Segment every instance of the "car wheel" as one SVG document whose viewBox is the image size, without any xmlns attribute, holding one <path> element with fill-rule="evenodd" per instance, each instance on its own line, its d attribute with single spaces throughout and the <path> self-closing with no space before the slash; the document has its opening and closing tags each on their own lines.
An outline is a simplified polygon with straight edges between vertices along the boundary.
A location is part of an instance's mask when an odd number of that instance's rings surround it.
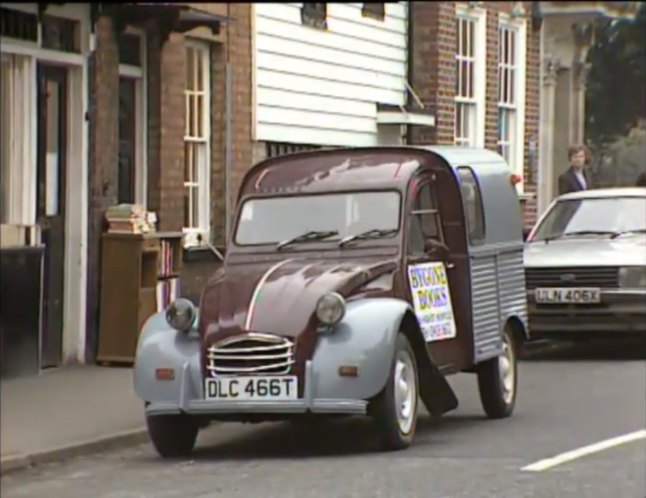
<svg viewBox="0 0 646 498">
<path fill-rule="evenodd" d="M 513 412 L 515 406 L 517 387 L 517 363 L 518 351 L 517 344 L 512 335 L 510 327 L 505 327 L 502 338 L 502 352 L 500 356 L 486 361 L 478 365 L 477 370 L 478 384 L 481 401 L 485 412 L 489 418 L 495 419 L 509 417 Z"/>
<path fill-rule="evenodd" d="M 185 415 L 160 415 L 156 416 L 146 416 L 146 421 L 149 435 L 153 444 L 159 455 L 165 458 L 170 458 L 186 456 L 190 454 L 194 448 L 199 428 L 197 421 Z"/>
<path fill-rule="evenodd" d="M 400 332 L 397 338 L 393 362 L 386 385 L 382 391 L 371 403 L 370 412 L 379 433 L 383 449 L 388 451 L 402 449 L 411 445 L 415 433 L 418 413 L 418 400 L 419 386 L 417 366 L 414 353 L 406 336 Z"/>
</svg>

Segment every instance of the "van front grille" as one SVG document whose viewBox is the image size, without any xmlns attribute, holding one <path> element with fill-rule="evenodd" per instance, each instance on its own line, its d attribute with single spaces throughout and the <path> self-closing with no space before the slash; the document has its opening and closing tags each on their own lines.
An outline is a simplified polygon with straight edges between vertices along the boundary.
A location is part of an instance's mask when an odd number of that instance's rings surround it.
<svg viewBox="0 0 646 498">
<path fill-rule="evenodd" d="M 283 375 L 289 373 L 294 363 L 294 343 L 286 338 L 269 334 L 250 333 L 223 340 L 210 346 L 207 351 L 207 369 L 211 377 L 231 375 Z"/>
</svg>

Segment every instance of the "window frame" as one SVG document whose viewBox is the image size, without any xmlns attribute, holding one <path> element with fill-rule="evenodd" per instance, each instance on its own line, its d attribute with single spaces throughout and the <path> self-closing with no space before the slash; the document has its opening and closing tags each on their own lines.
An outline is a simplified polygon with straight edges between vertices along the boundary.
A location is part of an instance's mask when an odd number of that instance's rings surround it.
<svg viewBox="0 0 646 498">
<path fill-rule="evenodd" d="M 12 176 L 12 152 L 11 148 L 12 138 L 12 126 L 3 124 L 0 129 L 0 193 L 0 224 L 9 223 L 12 217 L 12 198 L 11 194 Z M 12 87 L 11 82 L 13 66 L 11 54 L 0 53 L 0 67 L 1 71 L 0 78 L 0 90 L 2 94 L 0 98 L 4 110 L 8 115 L 12 110 L 4 108 L 6 96 L 7 102 L 11 101 L 11 93 Z M 6 73 L 7 81 L 3 80 Z"/>
<path fill-rule="evenodd" d="M 1 152 L 6 163 L 5 177 L 8 181 L 8 195 L 2 197 L 7 211 L 2 213 L 5 219 L 2 223 L 12 225 L 32 225 L 36 222 L 37 189 L 37 117 L 36 113 L 37 89 L 36 74 L 37 60 L 34 56 L 9 50 L 0 54 L 7 68 L 10 87 L 6 89 L 11 105 L 3 114 L 3 119 L 11 120 L 11 126 L 1 126 L 11 145 Z"/>
<path fill-rule="evenodd" d="M 454 100 L 454 142 L 455 146 L 479 147 L 483 148 L 485 144 L 486 85 L 486 55 L 487 39 L 486 35 L 487 15 L 486 10 L 480 7 L 470 7 L 466 4 L 456 3 L 455 18 L 457 27 L 456 31 L 457 43 L 457 49 L 454 58 L 456 65 L 456 90 Z M 461 88 L 460 73 L 460 64 L 465 61 L 473 62 L 472 73 L 473 79 L 471 83 L 472 95 L 463 96 L 458 92 Z M 473 55 L 464 55 L 462 49 L 462 40 L 460 34 L 460 24 L 464 21 L 473 23 L 473 32 L 474 38 L 471 42 L 473 49 Z M 462 115 L 464 108 L 470 109 L 467 114 L 474 113 L 468 119 L 473 127 L 473 135 L 468 137 L 464 136 L 459 129 L 458 114 Z"/>
<path fill-rule="evenodd" d="M 212 91 L 211 74 L 212 70 L 211 59 L 211 46 L 208 42 L 192 39 L 187 39 L 185 45 L 186 60 L 188 60 L 188 50 L 197 50 L 198 60 L 203 64 L 201 85 L 203 90 L 189 90 L 189 82 L 185 80 L 184 89 L 185 125 L 183 140 L 184 150 L 183 180 L 182 185 L 183 191 L 187 188 L 196 187 L 198 196 L 197 207 L 197 221 L 191 226 L 186 226 L 186 220 L 188 213 L 184 212 L 184 217 L 182 221 L 182 230 L 185 248 L 205 245 L 210 239 L 211 232 L 210 221 L 210 186 L 211 164 L 211 107 Z M 187 182 L 186 175 L 188 158 L 186 154 L 186 148 L 189 143 L 198 143 L 204 145 L 204 158 L 201 165 L 197 167 L 197 178 Z M 202 96 L 202 109 L 200 126 L 202 127 L 202 133 L 200 137 L 189 135 L 189 120 L 192 116 L 189 110 L 189 103 L 192 97 Z M 198 242 L 198 235 L 202 235 L 203 242 Z M 192 209 L 190 202 L 188 209 Z"/>
<path fill-rule="evenodd" d="M 418 217 L 423 238 L 425 242 L 428 237 L 434 238 L 442 243 L 445 243 L 445 239 L 442 224 L 442 219 L 440 213 L 437 193 L 434 182 L 430 180 L 422 180 L 416 187 L 414 196 L 411 200 L 412 205 L 409 214 L 411 224 L 414 217 Z M 434 215 L 435 224 L 437 228 L 437 235 L 427 235 L 424 230 L 424 226 L 422 219 L 422 215 Z M 422 193 L 427 187 L 433 208 L 428 209 L 415 209 L 415 205 Z M 409 255 L 418 254 L 411 251 L 410 237 L 412 225 L 407 236 L 407 252 Z"/>
<path fill-rule="evenodd" d="M 327 20 L 328 16 L 328 3 L 302 3 L 301 8 L 301 21 L 303 25 L 310 26 L 314 28 L 326 30 L 328 26 Z"/>
<path fill-rule="evenodd" d="M 386 5 L 385 3 L 372 2 L 368 3 L 362 3 L 362 17 L 367 17 L 379 21 L 384 21 L 386 14 L 385 9 Z"/>
<path fill-rule="evenodd" d="M 461 165 L 456 168 L 464 212 L 465 226 L 470 246 L 477 246 L 482 245 L 486 242 L 487 231 L 486 218 L 484 210 L 482 191 L 478 178 L 472 167 L 465 165 Z M 464 181 L 462 172 L 467 172 L 470 178 L 469 179 L 474 188 L 475 194 L 475 203 L 477 222 L 480 226 L 471 224 L 471 219 L 468 214 L 467 200 L 464 196 L 462 190 L 462 185 Z M 481 234 L 475 231 L 481 227 Z"/>
<path fill-rule="evenodd" d="M 119 63 L 119 78 L 127 78 L 135 81 L 136 118 L 135 129 L 136 142 L 135 147 L 135 203 L 140 204 L 147 208 L 147 135 L 148 125 L 147 106 L 148 88 L 147 73 L 147 40 L 145 30 L 128 25 L 123 33 L 139 37 L 141 62 L 140 66 Z"/>
<path fill-rule="evenodd" d="M 518 194 L 524 193 L 525 177 L 525 125 L 526 101 L 527 21 L 525 17 L 512 18 L 509 14 L 499 13 L 498 38 L 499 44 L 497 74 L 499 88 L 497 105 L 498 115 L 497 148 L 501 146 L 500 133 L 500 124 L 501 112 L 510 113 L 512 117 L 508 132 L 511 155 L 508 164 L 514 174 L 518 175 L 521 181 L 514 186 Z M 514 58 L 511 62 L 515 69 L 513 76 L 514 102 L 510 102 L 506 99 L 501 99 L 501 71 L 503 67 L 509 67 L 502 61 L 503 51 L 500 41 L 503 30 L 507 31 L 515 38 L 514 47 Z"/>
</svg>

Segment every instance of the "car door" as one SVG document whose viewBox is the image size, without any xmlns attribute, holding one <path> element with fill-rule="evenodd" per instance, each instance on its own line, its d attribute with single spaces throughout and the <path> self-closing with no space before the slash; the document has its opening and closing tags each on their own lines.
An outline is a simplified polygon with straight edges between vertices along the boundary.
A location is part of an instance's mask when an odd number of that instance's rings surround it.
<svg viewBox="0 0 646 498">
<path fill-rule="evenodd" d="M 449 368 L 456 363 L 460 357 L 460 349 L 457 339 L 457 329 L 453 311 L 455 308 L 450 288 L 458 288 L 452 273 L 453 265 L 450 252 L 445 242 L 434 176 L 429 175 L 420 179 L 410 196 L 407 208 L 408 212 L 407 235 L 405 243 L 406 273 L 406 291 L 409 301 L 412 305 L 426 339 L 427 345 L 434 359 L 441 368 Z"/>
</svg>

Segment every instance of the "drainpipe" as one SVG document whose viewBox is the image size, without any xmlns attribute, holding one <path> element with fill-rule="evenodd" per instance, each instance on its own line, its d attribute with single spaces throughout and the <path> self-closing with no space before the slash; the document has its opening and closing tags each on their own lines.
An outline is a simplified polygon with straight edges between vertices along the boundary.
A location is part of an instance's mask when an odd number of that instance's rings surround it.
<svg viewBox="0 0 646 498">
<path fill-rule="evenodd" d="M 227 44 L 226 51 L 225 80 L 225 162 L 224 166 L 225 182 L 225 245 L 228 243 L 230 234 L 231 193 L 232 141 L 232 78 L 230 60 L 230 26 L 227 26 L 227 33 L 226 40 Z M 230 3 L 227 3 L 227 17 L 230 18 Z"/>
<path fill-rule="evenodd" d="M 406 2 L 407 6 L 407 78 L 409 85 L 413 86 L 413 30 L 412 15 L 413 17 L 413 2 Z M 412 141 L 412 125 L 406 125 L 406 131 L 405 135 L 406 145 L 410 145 Z M 407 98 L 407 105 L 412 105 L 412 96 L 407 88 L 406 92 Z"/>
</svg>

